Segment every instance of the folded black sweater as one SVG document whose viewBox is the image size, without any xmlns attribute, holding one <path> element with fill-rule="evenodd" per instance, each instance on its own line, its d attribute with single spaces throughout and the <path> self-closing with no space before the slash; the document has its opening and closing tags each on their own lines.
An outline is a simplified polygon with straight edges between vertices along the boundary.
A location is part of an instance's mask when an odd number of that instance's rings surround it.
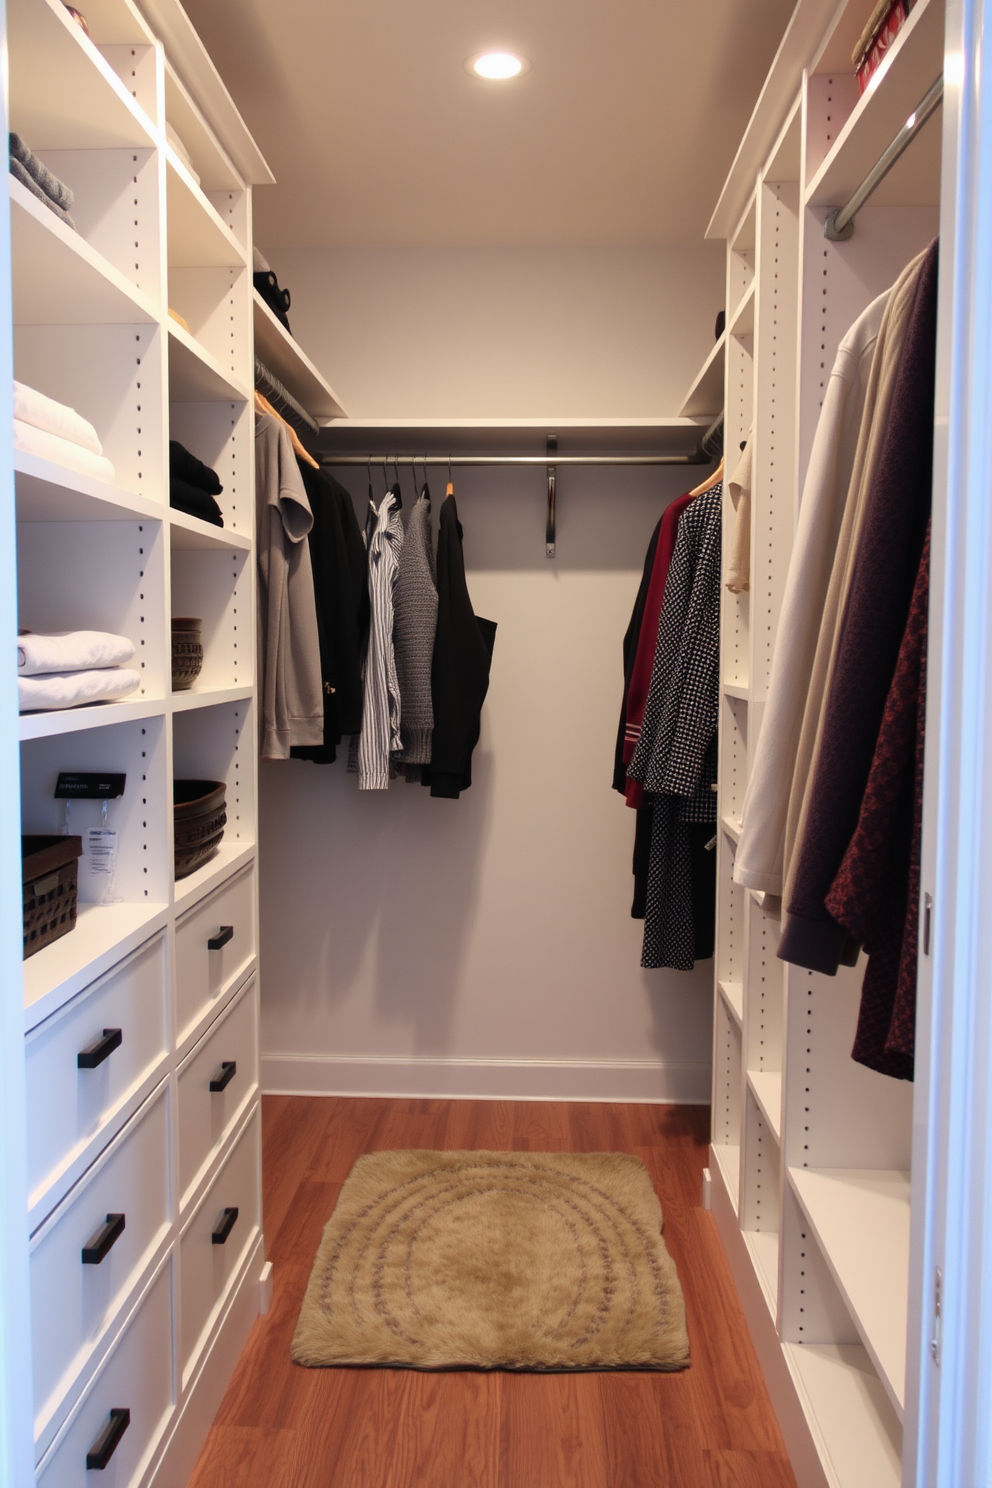
<svg viewBox="0 0 992 1488">
<path fill-rule="evenodd" d="M 224 527 L 223 516 L 217 503 L 212 495 L 173 476 L 170 480 L 170 506 L 217 526 Z"/>
<path fill-rule="evenodd" d="M 207 466 L 188 451 L 177 441 L 171 439 L 169 444 L 170 474 L 172 478 L 214 496 L 221 494 L 223 487 L 215 471 Z"/>
</svg>

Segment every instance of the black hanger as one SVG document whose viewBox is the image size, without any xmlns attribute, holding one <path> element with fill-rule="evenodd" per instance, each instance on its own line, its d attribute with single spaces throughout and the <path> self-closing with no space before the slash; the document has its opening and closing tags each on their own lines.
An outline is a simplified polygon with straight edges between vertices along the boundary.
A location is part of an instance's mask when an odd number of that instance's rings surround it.
<svg viewBox="0 0 992 1488">
<path fill-rule="evenodd" d="M 395 478 L 394 483 L 391 489 L 391 493 L 395 500 L 396 509 L 402 509 L 402 494 L 399 482 L 399 476 L 398 455 L 394 459 L 394 474 Z"/>
</svg>

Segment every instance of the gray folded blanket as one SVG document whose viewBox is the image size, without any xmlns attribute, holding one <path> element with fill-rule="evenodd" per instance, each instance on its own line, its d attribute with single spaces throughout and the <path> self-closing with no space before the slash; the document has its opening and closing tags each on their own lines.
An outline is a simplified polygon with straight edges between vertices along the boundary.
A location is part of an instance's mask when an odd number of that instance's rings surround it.
<svg viewBox="0 0 992 1488">
<path fill-rule="evenodd" d="M 56 215 L 71 228 L 75 231 L 75 223 L 68 212 L 56 204 L 43 190 L 28 172 L 20 161 L 11 155 L 9 159 L 9 168 L 11 173 L 37 198 L 42 202 Z"/>
<path fill-rule="evenodd" d="M 70 210 L 74 202 L 74 193 L 38 159 L 17 133 L 11 132 L 9 136 L 9 154 L 20 163 L 41 189 L 56 205 L 64 211 Z"/>
</svg>

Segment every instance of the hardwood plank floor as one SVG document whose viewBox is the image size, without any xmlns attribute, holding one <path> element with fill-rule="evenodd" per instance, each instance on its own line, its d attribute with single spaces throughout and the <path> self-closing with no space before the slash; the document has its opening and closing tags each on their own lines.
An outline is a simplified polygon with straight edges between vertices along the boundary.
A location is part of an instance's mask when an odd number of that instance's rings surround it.
<svg viewBox="0 0 992 1488">
<path fill-rule="evenodd" d="M 263 1100 L 263 1178 L 267 1253 L 275 1269 L 271 1312 L 257 1321 L 212 1428 L 188 1488 L 796 1488 L 712 1217 L 700 1208 L 701 1173 L 706 1161 L 709 1112 L 704 1107 L 506 1102 L 271 1097 Z M 682 1374 L 533 1375 L 297 1368 L 289 1360 L 289 1346 L 321 1232 L 353 1163 L 362 1153 L 396 1147 L 538 1151 L 627 1151 L 643 1160 L 657 1189 L 665 1220 L 665 1236 L 684 1290 L 693 1364 Z"/>
</svg>

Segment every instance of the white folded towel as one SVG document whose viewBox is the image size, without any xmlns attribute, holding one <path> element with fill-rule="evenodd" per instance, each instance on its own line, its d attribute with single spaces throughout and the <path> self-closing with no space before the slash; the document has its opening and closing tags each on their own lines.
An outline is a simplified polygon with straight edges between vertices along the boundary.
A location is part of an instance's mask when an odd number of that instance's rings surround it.
<svg viewBox="0 0 992 1488">
<path fill-rule="evenodd" d="M 115 468 L 109 458 L 94 453 L 73 442 L 15 418 L 14 423 L 14 448 L 59 464 L 83 474 L 110 483 L 115 481 Z"/>
<path fill-rule="evenodd" d="M 16 419 L 67 440 L 99 456 L 103 454 L 102 445 L 94 427 L 75 410 L 52 399 L 32 388 L 14 380 L 13 385 L 13 412 Z"/>
<path fill-rule="evenodd" d="M 64 633 L 44 634 L 28 633 L 17 637 L 18 669 L 20 676 L 31 676 L 55 672 L 70 672 L 123 666 L 135 656 L 135 645 L 125 636 L 90 630 L 81 630 Z"/>
<path fill-rule="evenodd" d="M 120 699 L 137 690 L 141 681 L 138 671 L 125 668 L 110 668 L 66 673 L 59 672 L 27 677 L 18 676 L 19 706 L 21 712 L 29 711 L 63 709 L 104 700 Z"/>
</svg>

